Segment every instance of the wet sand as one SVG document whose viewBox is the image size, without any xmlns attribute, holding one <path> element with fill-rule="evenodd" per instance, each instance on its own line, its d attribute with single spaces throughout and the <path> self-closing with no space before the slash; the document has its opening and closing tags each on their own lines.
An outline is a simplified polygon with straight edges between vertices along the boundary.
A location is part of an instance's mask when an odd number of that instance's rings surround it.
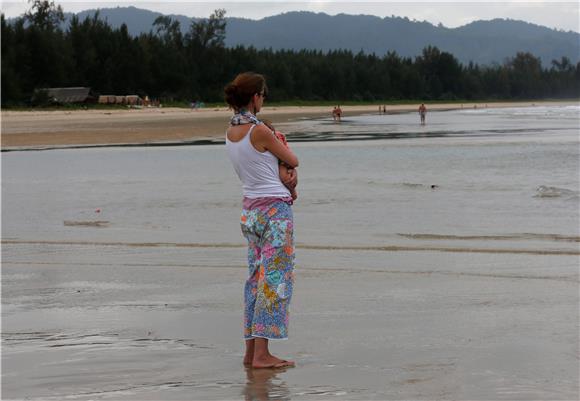
<svg viewBox="0 0 580 401">
<path fill-rule="evenodd" d="M 225 108 L 193 110 L 174 108 L 151 108 L 124 110 L 50 111 L 2 111 L 1 132 L 2 149 L 26 148 L 48 146 L 124 144 L 145 144 L 165 142 L 177 143 L 208 138 L 221 138 L 231 112 Z M 274 124 L 285 123 L 300 119 L 330 117 L 330 107 L 308 107 L 289 106 L 285 107 L 264 107 L 260 117 L 271 120 Z M 372 113 L 378 113 L 378 105 L 369 106 L 343 106 L 344 116 Z M 490 108 L 539 105 L 544 104 L 577 104 L 573 102 L 548 102 L 524 103 L 507 102 L 486 104 Z M 416 111 L 419 105 L 412 104 L 387 106 L 387 113 L 395 113 Z M 461 104 L 437 104 L 428 106 L 429 110 L 445 110 L 462 108 Z M 464 103 L 463 108 L 486 107 L 484 103 Z"/>
<path fill-rule="evenodd" d="M 186 249 L 169 246 L 69 245 L 3 244 L 3 399 L 58 400 L 203 400 L 278 399 L 335 400 L 403 399 L 490 400 L 535 399 L 569 400 L 578 398 L 577 288 L 576 256 L 529 256 L 502 254 L 368 251 L 365 260 L 385 261 L 373 266 L 360 263 L 360 251 L 308 250 L 297 247 L 299 258 L 289 340 L 273 344 L 272 349 L 282 356 L 296 358 L 297 368 L 278 371 L 254 371 L 242 367 L 243 347 L 241 336 L 242 285 L 245 275 L 243 247 Z"/>
</svg>

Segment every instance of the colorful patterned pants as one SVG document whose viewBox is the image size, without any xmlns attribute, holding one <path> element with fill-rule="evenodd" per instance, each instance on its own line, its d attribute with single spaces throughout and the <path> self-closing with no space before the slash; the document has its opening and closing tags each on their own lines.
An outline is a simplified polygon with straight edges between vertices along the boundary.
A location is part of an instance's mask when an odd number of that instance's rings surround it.
<svg viewBox="0 0 580 401">
<path fill-rule="evenodd" d="M 248 243 L 248 254 L 249 276 L 245 284 L 244 295 L 245 306 L 244 321 L 244 336 L 245 340 L 257 337 L 272 339 L 286 339 L 288 334 L 288 310 L 292 294 L 294 277 L 293 218 L 291 206 L 284 202 L 280 201 L 269 205 L 248 210 L 242 209 L 241 224 L 242 232 Z"/>
</svg>

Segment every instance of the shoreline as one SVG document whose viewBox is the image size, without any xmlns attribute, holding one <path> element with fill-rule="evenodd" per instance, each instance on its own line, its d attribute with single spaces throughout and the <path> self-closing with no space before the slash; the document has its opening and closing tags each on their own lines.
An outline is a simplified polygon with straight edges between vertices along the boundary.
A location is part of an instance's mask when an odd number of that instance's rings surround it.
<svg viewBox="0 0 580 401">
<path fill-rule="evenodd" d="M 194 110 L 179 108 L 154 108 L 115 110 L 2 111 L 1 151 L 38 150 L 46 149 L 111 146 L 161 146 L 210 143 L 223 137 L 231 111 L 225 107 Z M 329 118 L 331 114 L 331 108 L 326 106 L 265 106 L 259 116 L 271 121 L 275 125 L 306 119 Z M 528 107 L 551 105 L 579 105 L 578 101 L 544 101 L 529 102 L 467 103 L 459 104 L 453 103 L 431 104 L 427 103 L 428 111 L 444 111 L 462 109 L 487 108 Z M 378 105 L 365 105 L 361 106 L 342 106 L 344 117 L 374 113 L 378 113 Z M 402 105 L 387 105 L 387 114 L 415 112 L 420 104 L 404 104 Z"/>
</svg>

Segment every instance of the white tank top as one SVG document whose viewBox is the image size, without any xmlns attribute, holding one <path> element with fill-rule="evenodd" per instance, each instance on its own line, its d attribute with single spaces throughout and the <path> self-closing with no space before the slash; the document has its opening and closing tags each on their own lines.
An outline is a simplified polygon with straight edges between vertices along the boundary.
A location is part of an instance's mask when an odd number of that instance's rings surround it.
<svg viewBox="0 0 580 401">
<path fill-rule="evenodd" d="M 252 125 L 245 136 L 240 140 L 236 142 L 231 141 L 226 137 L 226 147 L 228 155 L 239 178 L 243 186 L 243 193 L 244 197 L 255 199 L 263 197 L 290 197 L 290 192 L 282 183 L 279 176 L 278 158 L 268 151 L 260 152 L 252 145 L 250 138 L 252 132 L 256 125 Z"/>
</svg>

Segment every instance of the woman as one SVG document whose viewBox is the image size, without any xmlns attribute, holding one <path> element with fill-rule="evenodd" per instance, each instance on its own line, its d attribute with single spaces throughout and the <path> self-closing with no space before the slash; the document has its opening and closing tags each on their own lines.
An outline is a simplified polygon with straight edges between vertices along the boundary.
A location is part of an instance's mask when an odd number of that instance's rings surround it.
<svg viewBox="0 0 580 401">
<path fill-rule="evenodd" d="M 256 116 L 262 107 L 268 89 L 263 75 L 248 72 L 239 75 L 225 87 L 225 99 L 234 111 L 226 137 L 226 149 L 236 172 L 242 183 L 244 196 L 241 223 L 242 232 L 248 243 L 249 276 L 245 284 L 244 297 L 245 306 L 244 321 L 244 335 L 246 346 L 244 364 L 256 368 L 276 368 L 294 366 L 294 362 L 275 357 L 269 351 L 268 340 L 286 339 L 288 331 L 288 309 L 292 294 L 294 277 L 293 218 L 291 206 L 292 202 L 290 191 L 284 184 L 295 188 L 297 181 L 295 169 L 298 165 L 298 159 Z M 280 165 L 280 161 L 292 168 L 288 170 Z"/>
</svg>

